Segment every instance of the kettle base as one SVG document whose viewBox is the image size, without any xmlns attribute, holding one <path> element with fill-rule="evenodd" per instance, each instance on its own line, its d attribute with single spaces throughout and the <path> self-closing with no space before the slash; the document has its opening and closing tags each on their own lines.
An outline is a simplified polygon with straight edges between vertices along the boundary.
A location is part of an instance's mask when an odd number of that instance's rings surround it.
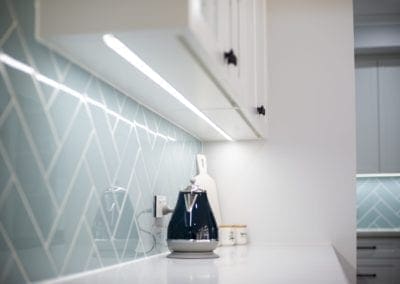
<svg viewBox="0 0 400 284">
<path fill-rule="evenodd" d="M 218 255 L 211 251 L 212 252 L 171 252 L 171 253 L 167 255 L 167 258 L 186 259 L 208 259 L 219 258 L 219 255 Z"/>
</svg>

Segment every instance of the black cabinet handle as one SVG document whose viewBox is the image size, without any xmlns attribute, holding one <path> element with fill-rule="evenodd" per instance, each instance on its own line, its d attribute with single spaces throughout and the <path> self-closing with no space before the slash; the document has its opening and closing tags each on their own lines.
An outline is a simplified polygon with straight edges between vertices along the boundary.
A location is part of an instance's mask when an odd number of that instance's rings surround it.
<svg viewBox="0 0 400 284">
<path fill-rule="evenodd" d="M 360 250 L 375 250 L 378 248 L 375 246 L 357 246 L 357 249 Z"/>
<path fill-rule="evenodd" d="M 237 57 L 234 52 L 232 48 L 230 51 L 226 52 L 224 52 L 224 58 L 229 66 L 229 64 L 230 64 L 234 64 L 232 65 L 237 66 Z"/>
<path fill-rule="evenodd" d="M 376 278 L 377 276 L 377 274 L 375 273 L 364 273 L 366 274 L 362 273 L 357 273 L 357 277 L 360 278 Z"/>
<path fill-rule="evenodd" d="M 258 114 L 265 116 L 266 115 L 266 111 L 264 106 L 262 105 L 258 107 L 257 106 L 257 110 Z"/>
</svg>

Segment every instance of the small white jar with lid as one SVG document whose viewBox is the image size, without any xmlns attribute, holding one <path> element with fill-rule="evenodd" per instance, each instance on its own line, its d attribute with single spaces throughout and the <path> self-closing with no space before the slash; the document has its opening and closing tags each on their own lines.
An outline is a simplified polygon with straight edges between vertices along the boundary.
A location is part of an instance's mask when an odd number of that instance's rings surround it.
<svg viewBox="0 0 400 284">
<path fill-rule="evenodd" d="M 231 246 L 235 245 L 235 238 L 236 234 L 235 229 L 233 226 L 234 225 L 220 225 L 219 228 L 219 239 L 220 245 L 225 246 Z"/>
<path fill-rule="evenodd" d="M 247 225 L 237 224 L 239 225 L 233 225 L 233 227 L 235 234 L 235 244 L 238 245 L 243 245 L 247 244 L 248 240 L 247 229 Z"/>
</svg>

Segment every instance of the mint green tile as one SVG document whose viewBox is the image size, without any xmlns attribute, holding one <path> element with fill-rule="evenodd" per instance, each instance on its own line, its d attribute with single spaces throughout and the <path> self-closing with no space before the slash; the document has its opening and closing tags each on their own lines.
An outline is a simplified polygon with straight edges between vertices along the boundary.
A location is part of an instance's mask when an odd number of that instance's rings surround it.
<svg viewBox="0 0 400 284">
<path fill-rule="evenodd" d="M 71 64 L 67 59 L 62 56 L 57 54 L 56 52 L 52 52 L 52 55 L 55 62 L 56 69 L 59 70 L 59 73 L 60 71 L 62 76 L 66 70 L 67 66 L 68 68 L 69 64 Z"/>
<path fill-rule="evenodd" d="M 82 272 L 85 268 L 92 249 L 92 245 L 90 235 L 85 226 L 82 226 L 78 234 L 78 237 L 72 247 L 72 250 L 69 259 L 67 259 L 63 273 L 65 275 L 69 274 Z"/>
<path fill-rule="evenodd" d="M 7 168 L 1 155 L 0 156 L 0 197 L 1 195 L 5 189 L 6 186 L 10 178 L 10 174 L 8 169 Z"/>
<path fill-rule="evenodd" d="M 79 162 L 82 157 L 84 149 L 88 146 L 89 140 L 89 135 L 92 129 L 87 115 L 85 110 L 81 108 L 73 124 L 71 131 L 65 142 L 50 174 L 49 181 L 60 204 L 65 196 L 67 189 L 71 182 L 74 173 Z"/>
<path fill-rule="evenodd" d="M 104 156 L 107 163 L 107 167 L 109 174 L 113 177 L 115 173 L 118 168 L 118 155 L 115 148 L 113 144 L 113 138 L 107 123 L 106 116 L 103 110 L 93 106 L 91 106 L 90 109 L 93 120 L 95 126 L 95 130 L 98 137 L 101 150 Z"/>
<path fill-rule="evenodd" d="M 56 128 L 57 134 L 60 139 L 65 136 L 69 125 L 72 123 L 71 117 L 75 112 L 78 107 L 85 107 L 79 104 L 81 104 L 79 99 L 61 91 L 58 92 L 54 101 L 49 111 L 49 113 Z"/>
<path fill-rule="evenodd" d="M 127 145 L 129 149 L 133 149 L 136 151 L 138 148 L 138 142 L 136 138 L 136 134 L 133 127 L 125 122 L 120 120 L 117 124 L 113 136 L 120 156 L 122 157 L 123 153 L 126 148 Z M 134 140 L 130 137 L 134 135 Z"/>
<path fill-rule="evenodd" d="M 13 110 L 0 128 L 0 139 L 4 145 L 13 170 L 17 176 L 23 190 L 28 198 L 31 207 L 41 229 L 42 233 L 46 236 L 52 224 L 54 216 L 56 210 L 50 198 L 49 191 L 46 190 L 46 186 L 43 177 L 38 169 L 38 165 L 27 141 L 18 118 L 14 110 Z"/>
<path fill-rule="evenodd" d="M 112 87 L 106 83 L 102 82 L 104 81 L 99 81 L 99 85 L 101 92 L 103 96 L 104 101 L 108 109 L 109 109 L 118 113 L 119 113 L 119 108 L 118 99 L 116 94 L 116 90 Z"/>
<path fill-rule="evenodd" d="M 384 218 L 390 223 L 392 227 L 400 227 L 400 219 L 396 212 L 392 210 L 389 206 L 382 202 L 380 202 L 376 207 L 378 212 L 382 215 L 386 217 Z"/>
<path fill-rule="evenodd" d="M 2 114 L 9 103 L 10 101 L 10 96 L 8 91 L 5 85 L 5 83 L 2 77 L 0 77 L 0 115 Z"/>
<path fill-rule="evenodd" d="M 5 33 L 11 25 L 12 23 L 12 19 L 7 5 L 6 0 L 1 0 L 0 3 L 0 38 L 2 38 L 3 37 Z"/>
<path fill-rule="evenodd" d="M 129 198 L 126 198 L 122 204 L 121 203 L 122 207 L 119 212 L 118 219 L 117 223 L 114 229 L 114 238 L 119 239 L 127 239 L 129 234 L 129 231 L 132 220 L 135 216 L 134 215 L 134 206 L 132 202 Z M 131 237 L 133 236 L 132 234 Z"/>
<path fill-rule="evenodd" d="M 357 214 L 357 227 L 360 228 L 368 228 L 373 222 L 379 218 L 379 214 L 377 211 L 373 210 L 372 210 L 364 216 L 363 216 L 361 220 L 360 218 Z"/>
<path fill-rule="evenodd" d="M 137 112 L 139 108 L 139 104 L 130 98 L 127 98 L 125 102 L 122 106 L 121 115 L 132 122 L 134 122 L 136 117 Z"/>
<path fill-rule="evenodd" d="M 377 228 L 392 228 L 392 225 L 386 221 L 383 217 L 379 217 L 375 222 Z"/>
<path fill-rule="evenodd" d="M 73 241 L 74 236 L 78 227 L 79 222 L 83 217 L 85 205 L 88 200 L 91 190 L 92 185 L 85 167 L 81 167 L 75 182 L 72 187 L 71 191 L 68 195 L 65 206 L 57 225 L 57 230 L 58 234 L 51 240 L 50 251 L 56 263 L 59 270 L 63 267 L 66 255 Z"/>
<path fill-rule="evenodd" d="M 112 185 L 107 176 L 107 172 L 106 165 L 103 164 L 107 161 L 103 160 L 101 152 L 96 139 L 93 139 L 87 151 L 86 158 L 88 165 L 89 163 L 90 173 L 94 181 L 96 190 L 101 195 L 106 189 Z"/>
<path fill-rule="evenodd" d="M 0 221 L 4 227 L 24 267 L 31 281 L 36 281 L 40 279 L 53 277 L 56 275 L 51 265 L 50 261 L 43 248 L 37 235 L 16 189 L 14 188 L 8 192 L 6 200 L 0 209 Z"/>
<path fill-rule="evenodd" d="M 73 64 L 72 64 L 69 69 L 66 77 L 64 82 L 63 83 L 70 88 L 82 94 L 85 92 L 85 88 L 86 88 L 89 82 L 90 78 L 90 74 L 81 68 Z"/>
<path fill-rule="evenodd" d="M 137 141 L 136 136 L 134 131 L 130 134 L 129 139 L 125 139 L 126 145 L 127 143 L 125 151 L 121 154 L 122 161 L 120 162 L 120 166 L 117 172 L 114 184 L 125 188 L 127 187 L 132 174 L 134 170 L 136 158 L 140 149 Z"/>
<path fill-rule="evenodd" d="M 86 93 L 90 98 L 94 100 L 98 103 L 104 104 L 102 95 L 101 94 L 99 86 L 99 79 L 98 79 L 95 77 L 91 77 L 91 80 L 87 88 Z"/>
<path fill-rule="evenodd" d="M 101 261 L 97 255 L 93 252 L 92 253 L 89 257 L 87 261 L 87 266 L 86 264 L 85 270 L 90 270 L 97 269 L 103 267 Z"/>
<path fill-rule="evenodd" d="M 25 37 L 30 38 L 34 38 L 34 29 L 35 25 L 34 18 L 34 1 L 30 0 L 29 1 L 25 0 L 13 0 L 11 2 L 16 13 L 18 21 L 20 27 L 23 31 Z"/>
<path fill-rule="evenodd" d="M 29 64 L 24 51 L 22 47 L 21 42 L 17 34 L 16 30 L 14 30 L 14 31 L 9 37 L 6 42 L 2 45 L 3 52 L 17 60 L 29 65 L 31 64 Z"/>
<path fill-rule="evenodd" d="M 56 149 L 55 141 L 51 131 L 50 125 L 45 115 L 45 110 L 40 101 L 31 77 L 19 71 L 8 68 L 8 73 L 14 88 L 18 102 L 21 107 L 24 117 L 39 153 L 42 161 L 45 167 L 48 166 Z"/>
<path fill-rule="evenodd" d="M 8 247 L 2 234 L 0 234 L 0 275 L 3 275 L 6 268 L 6 264 L 9 262 L 12 257 L 11 253 Z"/>
<path fill-rule="evenodd" d="M 13 259 L 10 259 L 10 262 L 5 266 L 5 270 L 1 275 L 0 282 L 3 283 L 15 284 L 20 283 L 26 283 L 27 281 L 23 276 L 22 272 Z"/>
</svg>

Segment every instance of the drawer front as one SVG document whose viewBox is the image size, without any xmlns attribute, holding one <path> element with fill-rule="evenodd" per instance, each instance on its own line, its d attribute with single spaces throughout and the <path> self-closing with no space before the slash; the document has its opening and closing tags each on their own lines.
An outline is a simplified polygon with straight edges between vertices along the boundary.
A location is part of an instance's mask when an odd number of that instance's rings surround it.
<svg viewBox="0 0 400 284">
<path fill-rule="evenodd" d="M 398 269 L 400 267 L 392 266 L 359 266 L 357 270 L 357 284 L 400 284 L 400 277 Z"/>
<path fill-rule="evenodd" d="M 400 239 L 396 238 L 358 238 L 357 243 L 357 257 L 360 258 L 400 258 Z"/>
</svg>

